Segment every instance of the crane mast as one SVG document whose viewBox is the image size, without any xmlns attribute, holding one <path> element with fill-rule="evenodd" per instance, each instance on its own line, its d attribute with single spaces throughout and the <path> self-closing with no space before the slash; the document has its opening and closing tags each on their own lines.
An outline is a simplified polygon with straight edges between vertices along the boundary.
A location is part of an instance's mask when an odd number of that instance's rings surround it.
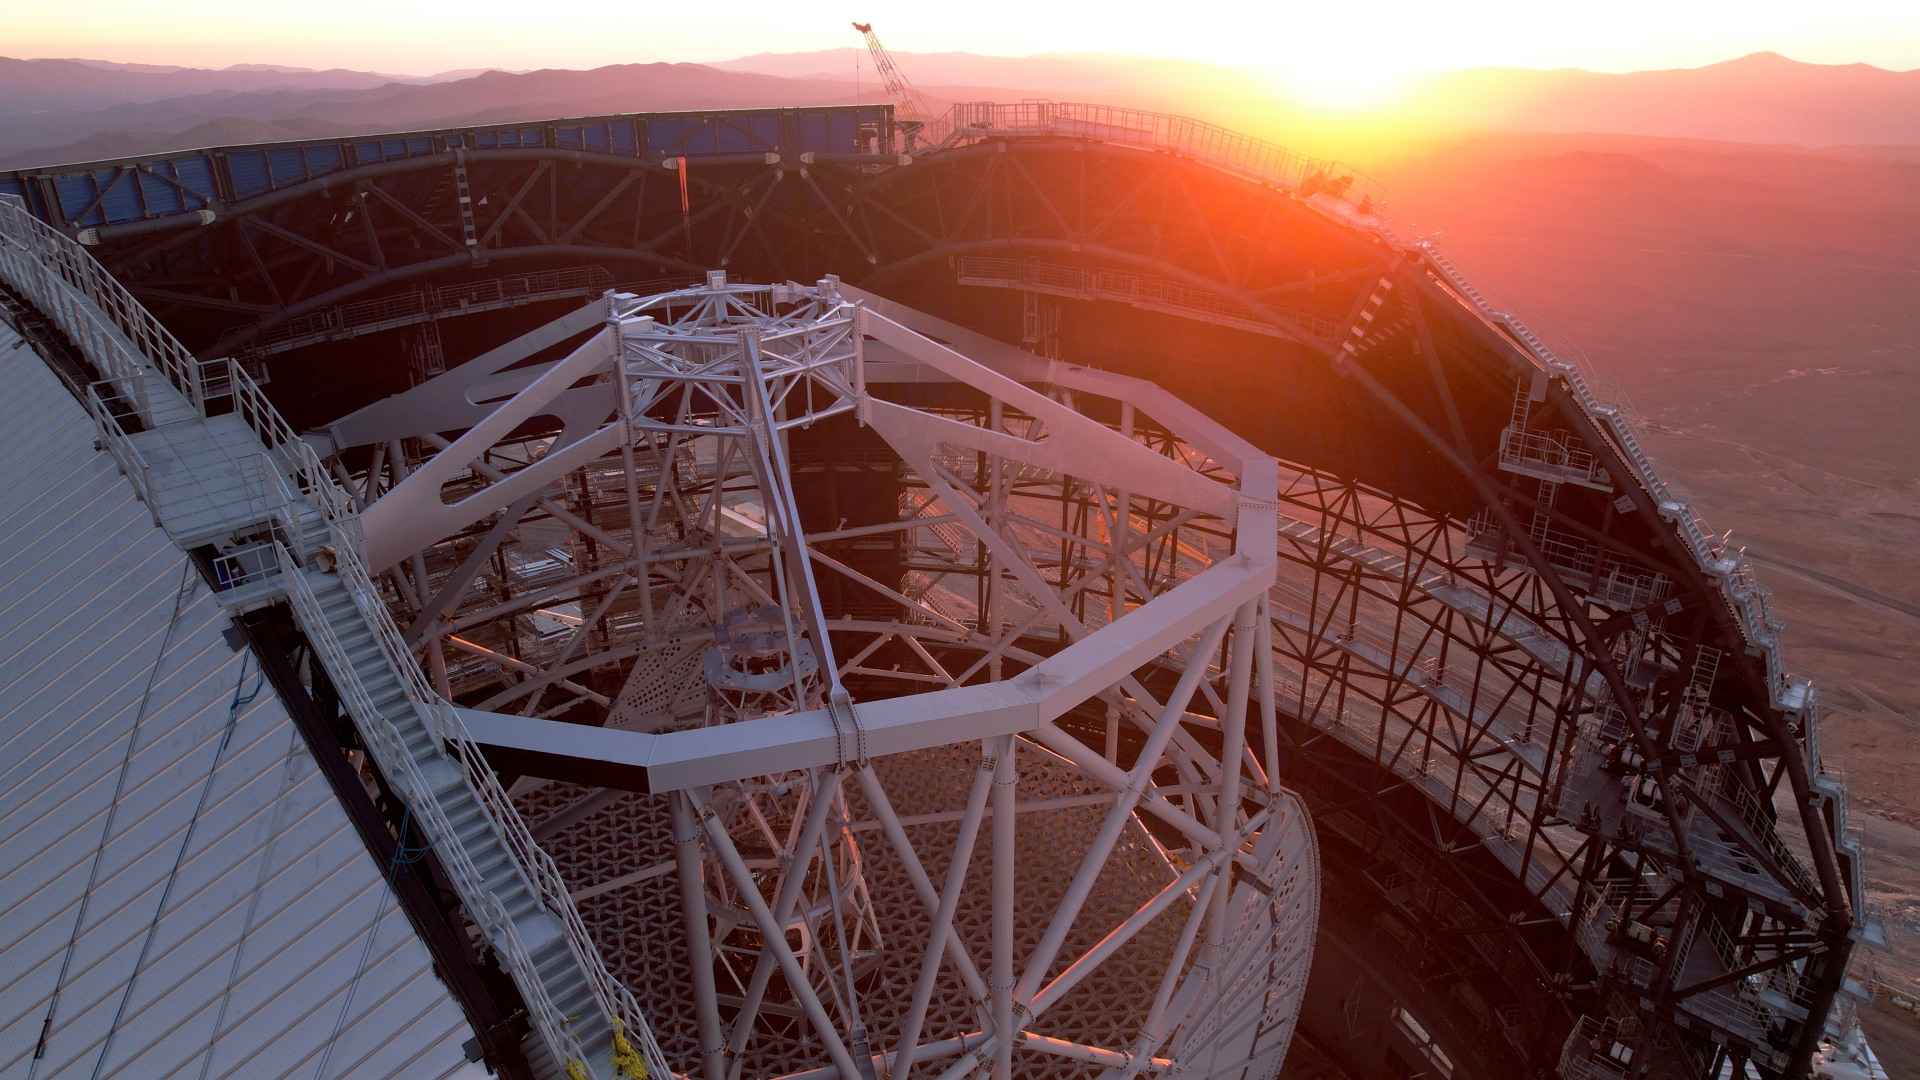
<svg viewBox="0 0 1920 1080">
<path fill-rule="evenodd" d="M 931 119 L 931 113 L 905 75 L 891 57 L 874 31 L 871 23 L 854 22 L 852 27 L 862 34 L 879 75 L 896 107 L 896 122 L 906 136 L 909 147 Z"/>
</svg>

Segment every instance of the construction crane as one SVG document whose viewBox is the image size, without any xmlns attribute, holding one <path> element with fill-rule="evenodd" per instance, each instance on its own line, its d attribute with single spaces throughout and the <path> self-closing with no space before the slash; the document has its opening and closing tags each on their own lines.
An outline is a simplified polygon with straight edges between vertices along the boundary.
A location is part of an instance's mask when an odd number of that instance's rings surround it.
<svg viewBox="0 0 1920 1080">
<path fill-rule="evenodd" d="M 895 122 L 906 137 L 907 145 L 911 148 L 922 130 L 932 118 L 931 111 L 883 46 L 870 23 L 853 22 L 852 27 L 863 35 L 877 70 L 896 108 Z"/>
</svg>

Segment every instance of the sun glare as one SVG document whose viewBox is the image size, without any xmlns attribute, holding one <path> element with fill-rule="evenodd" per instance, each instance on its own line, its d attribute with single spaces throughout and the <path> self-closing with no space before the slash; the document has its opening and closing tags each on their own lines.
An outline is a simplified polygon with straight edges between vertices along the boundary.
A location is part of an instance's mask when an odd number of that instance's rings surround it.
<svg viewBox="0 0 1920 1080">
<path fill-rule="evenodd" d="M 1347 55 L 1322 53 L 1298 55 L 1262 69 L 1275 97 L 1312 109 L 1334 112 L 1345 112 L 1379 108 L 1390 104 L 1404 94 L 1420 73 L 1410 68 Z"/>
</svg>

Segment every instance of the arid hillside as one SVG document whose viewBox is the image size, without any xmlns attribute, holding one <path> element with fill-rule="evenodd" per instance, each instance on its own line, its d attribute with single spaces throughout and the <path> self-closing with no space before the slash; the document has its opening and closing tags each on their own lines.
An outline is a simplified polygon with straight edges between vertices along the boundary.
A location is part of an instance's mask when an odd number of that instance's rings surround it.
<svg viewBox="0 0 1920 1080">
<path fill-rule="evenodd" d="M 1688 484 L 1712 526 L 1746 546 L 1775 597 L 1791 666 L 1818 679 L 1827 715 L 1822 734 L 1826 754 L 1846 761 L 1856 818 L 1866 831 L 1869 888 L 1894 925 L 1895 951 L 1876 958 L 1885 981 L 1920 989 L 1920 697 L 1920 425 L 1920 147 L 1827 150 L 1607 136 L 1486 136 L 1434 143 L 1375 163 L 1395 208 L 1583 347 L 1596 367 L 1620 377 L 1652 429 L 1653 450 Z M 1883 1009 L 1893 1023 L 1914 1024 L 1908 1015 Z"/>
</svg>

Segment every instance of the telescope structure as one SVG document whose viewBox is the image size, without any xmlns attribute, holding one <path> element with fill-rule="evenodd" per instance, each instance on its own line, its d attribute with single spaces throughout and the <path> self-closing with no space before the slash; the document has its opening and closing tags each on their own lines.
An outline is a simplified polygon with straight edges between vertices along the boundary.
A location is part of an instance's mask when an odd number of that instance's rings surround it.
<svg viewBox="0 0 1920 1080">
<path fill-rule="evenodd" d="M 6 687 L 8 875 L 27 899 L 0 920 L 0 958 L 19 975 L 0 1009 L 0 1070 L 27 1075 L 1004 1078 L 1805 1077 L 1820 1062 L 1877 1069 L 1853 1019 L 1855 946 L 1880 944 L 1839 764 L 1819 751 L 1817 690 L 1786 671 L 1766 589 L 1648 453 L 1632 403 L 1565 341 L 1396 219 L 1365 176 L 1195 121 L 1099 106 L 960 104 L 943 119 L 898 125 L 887 106 L 611 116 L 200 151 L 0 174 L 0 276 L 13 335 L 10 493 L 0 597 L 23 628 Z"/>
</svg>

